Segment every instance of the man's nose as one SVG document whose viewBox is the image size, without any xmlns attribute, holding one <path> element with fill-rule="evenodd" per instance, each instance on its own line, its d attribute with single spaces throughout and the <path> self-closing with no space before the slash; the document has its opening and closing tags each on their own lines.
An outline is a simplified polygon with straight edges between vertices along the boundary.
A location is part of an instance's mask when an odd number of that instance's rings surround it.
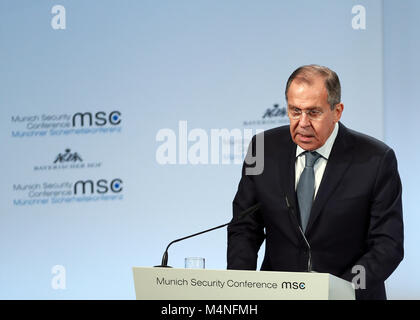
<svg viewBox="0 0 420 320">
<path fill-rule="evenodd" d="M 310 121 L 309 117 L 306 112 L 302 112 L 299 122 L 299 125 L 302 127 L 306 127 L 310 126 Z"/>
</svg>

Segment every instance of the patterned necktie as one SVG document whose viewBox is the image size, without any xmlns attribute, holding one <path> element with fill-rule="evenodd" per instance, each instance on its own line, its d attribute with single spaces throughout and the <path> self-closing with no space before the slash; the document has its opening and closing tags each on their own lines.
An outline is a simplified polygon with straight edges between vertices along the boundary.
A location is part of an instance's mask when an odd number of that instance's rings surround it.
<svg viewBox="0 0 420 320">
<path fill-rule="evenodd" d="M 297 194 L 300 213 L 303 231 L 305 232 L 309 218 L 313 201 L 315 189 L 314 165 L 321 155 L 314 151 L 305 152 L 305 167 L 300 177 L 297 187 Z"/>
</svg>

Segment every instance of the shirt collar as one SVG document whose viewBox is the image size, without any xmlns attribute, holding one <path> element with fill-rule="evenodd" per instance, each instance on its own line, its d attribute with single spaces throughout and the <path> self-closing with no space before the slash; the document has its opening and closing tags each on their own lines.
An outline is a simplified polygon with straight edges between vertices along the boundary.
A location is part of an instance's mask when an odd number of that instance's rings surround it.
<svg viewBox="0 0 420 320">
<path fill-rule="evenodd" d="M 332 132 L 327 140 L 324 144 L 324 145 L 314 151 L 318 152 L 322 157 L 328 160 L 330 154 L 337 135 L 339 127 L 338 123 L 336 123 Z M 297 144 L 296 154 L 296 158 L 303 154 L 303 153 L 307 151 L 303 149 L 298 145 Z"/>
</svg>

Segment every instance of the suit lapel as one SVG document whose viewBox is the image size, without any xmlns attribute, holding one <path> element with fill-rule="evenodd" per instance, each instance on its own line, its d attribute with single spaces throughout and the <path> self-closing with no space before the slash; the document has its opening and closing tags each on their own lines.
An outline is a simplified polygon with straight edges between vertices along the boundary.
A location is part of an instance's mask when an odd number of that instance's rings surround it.
<svg viewBox="0 0 420 320">
<path fill-rule="evenodd" d="M 305 233 L 309 233 L 327 201 L 336 189 L 344 174 L 352 161 L 353 156 L 353 152 L 351 152 L 354 146 L 351 142 L 348 132 L 345 126 L 340 123 L 339 131 L 330 154 L 317 194 L 312 207 L 307 227 Z"/>
<path fill-rule="evenodd" d="M 290 153 L 288 159 L 287 167 L 288 173 L 287 175 L 288 179 L 285 179 L 285 182 L 284 189 L 292 207 L 297 209 L 297 204 L 295 188 L 295 173 L 296 149 L 296 145 L 292 141 L 292 145 L 290 149 Z"/>
<path fill-rule="evenodd" d="M 288 156 L 280 158 L 285 160 L 280 165 L 280 169 L 282 180 L 282 186 L 285 194 L 281 195 L 283 197 L 287 197 L 288 200 L 292 209 L 288 211 L 290 222 L 295 226 L 291 229 L 294 230 L 295 237 L 292 239 L 299 239 L 299 219 L 297 201 L 295 189 L 295 167 L 296 149 L 296 145 L 290 137 L 288 152 Z"/>
</svg>

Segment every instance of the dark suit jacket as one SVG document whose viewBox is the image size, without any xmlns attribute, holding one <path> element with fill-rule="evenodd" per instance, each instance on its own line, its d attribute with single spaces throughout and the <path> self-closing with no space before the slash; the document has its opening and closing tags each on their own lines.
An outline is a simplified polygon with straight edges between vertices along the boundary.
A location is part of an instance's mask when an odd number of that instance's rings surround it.
<svg viewBox="0 0 420 320">
<path fill-rule="evenodd" d="M 319 188 L 314 202 L 305 234 L 311 247 L 313 271 L 329 273 L 350 281 L 357 275 L 351 271 L 353 266 L 360 265 L 364 267 L 366 272 L 366 289 L 356 289 L 356 299 L 386 299 L 384 282 L 395 269 L 403 258 L 403 228 L 401 195 L 402 189 L 395 155 L 392 149 L 376 139 L 349 129 L 340 123 L 338 134 L 335 141 Z M 228 228 L 228 244 L 227 257 L 228 269 L 255 270 L 257 266 L 257 254 L 261 245 L 265 239 L 265 256 L 260 270 L 287 271 L 301 272 L 307 270 L 308 253 L 306 245 L 298 229 L 300 221 L 295 189 L 295 167 L 296 145 L 291 139 L 289 125 L 264 131 L 264 171 L 259 175 L 244 175 L 245 163 L 238 190 L 233 202 L 233 219 L 237 217 L 240 212 L 259 202 L 262 206 L 256 213 L 245 217 Z M 285 196 L 287 196 L 295 212 L 294 218 L 286 203 Z"/>
</svg>

